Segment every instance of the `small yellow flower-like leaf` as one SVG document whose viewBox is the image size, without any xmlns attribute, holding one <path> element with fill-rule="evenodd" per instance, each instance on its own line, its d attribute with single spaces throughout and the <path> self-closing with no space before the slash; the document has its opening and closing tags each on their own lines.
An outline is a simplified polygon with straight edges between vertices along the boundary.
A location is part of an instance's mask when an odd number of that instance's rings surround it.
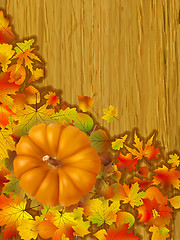
<svg viewBox="0 0 180 240">
<path fill-rule="evenodd" d="M 177 166 L 178 167 L 180 162 L 179 157 L 177 154 L 173 154 L 169 155 L 169 158 L 168 163 L 172 164 L 172 167 L 176 167 Z"/>
<path fill-rule="evenodd" d="M 127 139 L 127 135 L 126 135 L 122 137 L 118 139 L 117 139 L 113 142 L 112 143 L 112 148 L 115 150 L 119 150 L 119 149 L 124 147 L 124 144 L 123 144 L 126 140 Z"/>
<path fill-rule="evenodd" d="M 116 109 L 111 105 L 110 104 L 109 109 L 103 109 L 103 113 L 105 114 L 102 118 L 108 122 L 108 123 L 114 120 L 117 116 L 117 109 Z"/>
</svg>

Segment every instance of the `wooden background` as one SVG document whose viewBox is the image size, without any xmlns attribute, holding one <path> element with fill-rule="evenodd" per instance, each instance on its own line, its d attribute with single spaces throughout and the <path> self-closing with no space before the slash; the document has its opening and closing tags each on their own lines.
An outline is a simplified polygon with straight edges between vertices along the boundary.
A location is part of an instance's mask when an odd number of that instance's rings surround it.
<svg viewBox="0 0 180 240">
<path fill-rule="evenodd" d="M 98 114 L 98 122 L 109 130 L 111 135 L 118 134 L 138 126 L 141 135 L 146 136 L 154 129 L 158 129 L 158 137 L 167 151 L 176 149 L 180 151 L 180 86 L 179 82 L 180 74 L 180 0 L 175 0 L 0 0 L 0 7 L 5 8 L 7 13 L 11 16 L 11 23 L 20 39 L 36 35 L 40 54 L 46 62 L 47 76 L 41 86 L 49 85 L 62 90 L 63 99 L 72 104 L 77 104 L 77 94 L 91 96 L 96 93 L 94 107 Z M 108 124 L 101 118 L 103 108 L 107 108 L 111 104 L 118 109 L 119 121 Z M 176 217 L 175 226 L 175 240 L 180 240 L 180 212 Z M 148 240 L 146 233 L 142 230 L 143 240 Z"/>
</svg>

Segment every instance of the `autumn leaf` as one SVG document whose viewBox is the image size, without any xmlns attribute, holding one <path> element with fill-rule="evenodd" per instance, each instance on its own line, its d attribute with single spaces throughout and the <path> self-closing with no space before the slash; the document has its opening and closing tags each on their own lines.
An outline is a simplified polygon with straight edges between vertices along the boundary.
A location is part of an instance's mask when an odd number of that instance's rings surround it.
<svg viewBox="0 0 180 240">
<path fill-rule="evenodd" d="M 11 30 L 11 27 L 9 25 L 9 19 L 4 17 L 3 11 L 0 11 L 0 43 L 8 43 L 12 41 L 14 38 L 15 40 L 15 37 Z"/>
<path fill-rule="evenodd" d="M 9 116 L 14 115 L 16 114 L 6 105 L 2 104 L 0 104 L 0 127 L 2 127 L 4 129 L 9 123 Z"/>
<path fill-rule="evenodd" d="M 104 197 L 106 201 L 108 199 L 109 199 L 113 197 L 115 193 L 114 194 L 113 189 L 111 186 L 110 187 L 108 183 L 102 179 L 97 179 L 95 187 L 96 189 L 96 195 L 95 193 L 94 197 Z"/>
<path fill-rule="evenodd" d="M 40 93 L 36 88 L 32 86 L 28 86 L 22 93 L 22 95 L 24 95 L 26 100 L 26 104 L 36 104 L 40 102 Z"/>
<path fill-rule="evenodd" d="M 116 140 L 112 142 L 112 149 L 117 150 L 121 150 L 119 149 L 124 147 L 124 144 L 123 144 L 126 140 L 127 139 L 127 135 L 126 135 L 118 139 L 116 139 Z"/>
<path fill-rule="evenodd" d="M 38 227 L 41 221 L 39 216 L 37 216 L 36 215 L 35 220 L 30 219 L 26 219 L 22 220 L 20 224 L 17 229 L 19 232 L 20 237 L 21 235 L 21 239 L 27 240 L 36 239 L 38 235 L 39 231 L 38 232 Z"/>
<path fill-rule="evenodd" d="M 144 166 L 138 169 L 140 170 L 138 172 L 140 175 L 145 177 L 148 178 L 148 175 L 149 171 L 147 166 Z"/>
<path fill-rule="evenodd" d="M 47 220 L 44 220 L 40 222 L 38 226 L 38 232 L 41 238 L 42 237 L 44 239 L 46 239 L 52 237 L 56 230 L 58 229 L 51 221 Z"/>
<path fill-rule="evenodd" d="M 144 190 L 148 187 L 153 184 L 153 181 L 145 179 L 142 179 L 135 177 L 134 176 L 133 180 L 130 180 L 130 184 L 133 184 L 137 182 L 138 183 L 140 188 Z"/>
<path fill-rule="evenodd" d="M 20 86 L 15 84 L 16 83 L 11 83 L 7 82 L 10 80 L 10 73 L 0 73 L 0 102 L 6 105 L 11 106 L 13 102 L 13 99 L 8 95 L 13 94 L 14 94 L 19 90 Z"/>
<path fill-rule="evenodd" d="M 14 48 L 16 51 L 16 55 L 12 58 L 14 59 L 18 58 L 17 63 L 16 70 L 23 64 L 23 60 L 25 60 L 25 67 L 27 66 L 29 70 L 33 73 L 33 64 L 32 66 L 33 61 L 31 60 L 36 60 L 40 62 L 42 61 L 33 53 L 31 52 L 35 49 L 30 47 L 34 41 L 34 39 L 30 39 L 29 41 L 25 40 L 24 43 L 16 43 L 16 45 L 19 46 Z"/>
<path fill-rule="evenodd" d="M 140 141 L 140 140 L 136 133 L 134 133 L 134 142 L 136 142 L 132 145 L 137 149 L 131 148 L 129 147 L 125 145 L 125 146 L 130 153 L 132 153 L 132 155 L 137 157 L 138 160 L 140 160 L 144 157 L 148 158 L 148 160 L 153 159 L 151 158 L 157 159 L 157 157 L 159 152 L 158 148 L 156 148 L 152 145 L 153 141 L 154 135 L 149 139 L 145 145 L 144 150 L 143 147 L 143 141 Z"/>
<path fill-rule="evenodd" d="M 104 130 L 100 129 L 96 131 L 92 132 L 89 138 L 91 142 L 91 146 L 95 148 L 98 153 L 101 153 L 105 151 L 108 147 L 110 142 L 109 138 Z"/>
<path fill-rule="evenodd" d="M 17 199 L 7 198 L 3 193 L 0 197 L 0 210 L 1 208 L 0 215 L 0 226 L 4 226 L 5 224 L 4 233 L 7 237 L 7 234 L 9 237 L 14 236 L 16 237 L 17 232 L 17 228 L 20 224 L 23 219 L 32 219 L 32 216 L 27 212 L 26 211 L 26 201 L 21 201 L 20 203 L 19 199 Z"/>
<path fill-rule="evenodd" d="M 48 105 L 52 105 L 53 107 L 57 105 L 59 102 L 59 97 L 55 95 L 57 94 L 54 92 L 50 92 L 43 97 L 46 99 L 47 99 L 47 103 Z"/>
<path fill-rule="evenodd" d="M 129 203 L 134 209 L 134 206 L 139 206 L 143 204 L 143 203 L 142 199 L 145 198 L 146 194 L 145 192 L 141 191 L 139 193 L 140 187 L 139 189 L 139 185 L 136 181 L 136 183 L 132 184 L 130 188 L 125 184 L 123 185 L 116 183 L 111 186 L 114 188 L 115 196 L 114 195 L 113 199 L 118 200 L 123 200 L 123 203 Z"/>
<path fill-rule="evenodd" d="M 127 233 L 128 229 L 128 224 L 123 224 L 125 225 L 121 225 L 119 228 L 115 228 L 111 227 L 111 228 L 107 230 L 107 235 L 105 235 L 106 239 L 109 240 L 138 240 L 139 238 L 132 233 L 130 234 Z"/>
<path fill-rule="evenodd" d="M 0 132 L 0 161 L 2 161 L 4 159 L 9 157 L 8 152 L 8 150 L 12 151 L 15 150 L 15 144 L 11 136 L 12 132 L 11 130 L 7 129 L 1 129 Z M 1 168 L 1 164 L 0 166 Z"/>
<path fill-rule="evenodd" d="M 9 181 L 6 177 L 9 173 L 9 171 L 4 167 L 2 167 L 0 173 L 0 191 L 1 193 L 4 186 L 4 184 L 9 182 Z"/>
<path fill-rule="evenodd" d="M 107 234 L 107 233 L 105 229 L 102 229 L 98 231 L 94 234 L 92 235 L 94 236 L 99 240 L 106 240 L 105 234 L 106 236 Z"/>
<path fill-rule="evenodd" d="M 12 45 L 3 43 L 4 44 L 0 44 L 0 61 L 3 73 L 4 71 L 5 73 L 8 67 L 8 64 L 12 63 L 11 62 L 11 60 L 10 60 L 13 55 L 14 55 L 15 51 L 13 50 L 12 49 L 13 46 Z"/>
<path fill-rule="evenodd" d="M 116 222 L 116 214 L 119 209 L 120 205 L 119 201 L 115 201 L 110 204 L 109 201 L 110 200 L 105 200 L 102 198 L 98 198 L 100 199 L 94 199 L 90 200 L 84 208 L 85 214 L 86 215 L 87 213 L 88 217 L 87 218 L 93 223 L 98 225 L 96 226 L 100 226 L 104 223 L 108 223 L 106 224 L 110 225 L 114 222 Z"/>
<path fill-rule="evenodd" d="M 55 122 L 51 119 L 51 115 L 55 112 L 54 111 L 53 109 L 47 109 L 47 105 L 44 105 L 37 109 L 33 108 L 30 106 L 26 105 L 25 109 L 19 113 L 15 119 L 16 120 L 18 121 L 18 124 L 13 126 L 13 133 L 20 137 L 28 133 L 29 130 L 34 126 L 38 124 L 43 123 L 47 124 Z"/>
<path fill-rule="evenodd" d="M 159 228 L 155 226 L 153 226 L 149 228 L 149 232 L 152 232 L 153 233 L 152 236 L 151 240 L 166 240 L 169 236 L 168 231 L 169 233 L 169 229 L 165 227 Z"/>
<path fill-rule="evenodd" d="M 72 123 L 77 116 L 77 113 L 76 108 L 71 108 L 67 107 L 67 108 L 64 109 L 66 110 L 61 109 L 58 113 L 53 114 L 51 117 L 52 119 L 56 119 L 60 121 L 64 120 L 70 123 Z"/>
<path fill-rule="evenodd" d="M 32 76 L 31 77 L 28 81 L 28 83 L 30 83 L 38 80 L 43 77 L 44 77 L 44 70 L 40 68 L 36 68 L 36 69 L 32 71 Z"/>
<path fill-rule="evenodd" d="M 90 97 L 86 96 L 81 96 L 77 95 L 78 97 L 78 103 L 80 108 L 83 112 L 87 112 L 88 111 L 92 108 L 94 101 L 95 100 Z"/>
<path fill-rule="evenodd" d="M 172 197 L 174 198 L 168 199 L 173 207 L 173 208 L 178 209 L 180 208 L 180 196 L 179 195 L 177 196 Z"/>
<path fill-rule="evenodd" d="M 171 184 L 174 188 L 179 189 L 180 186 L 179 185 L 180 171 L 174 170 L 177 168 L 173 168 L 169 169 L 164 165 L 162 165 L 164 166 L 153 171 L 158 175 L 154 176 L 154 184 L 158 185 L 162 183 L 162 187 L 164 191 L 166 191 L 170 190 L 171 186 Z"/>
<path fill-rule="evenodd" d="M 179 157 L 177 154 L 170 154 L 169 157 L 168 163 L 170 163 L 172 167 L 178 167 L 180 162 Z"/>
<path fill-rule="evenodd" d="M 82 113 L 77 113 L 77 115 L 75 119 L 74 120 L 73 125 L 78 128 L 82 131 L 86 133 L 87 133 L 92 129 L 93 125 L 93 120 L 89 115 Z"/>
<path fill-rule="evenodd" d="M 17 85 L 21 85 L 24 81 L 26 77 L 26 73 L 25 68 L 21 65 L 19 69 L 17 71 L 16 68 L 16 64 L 15 64 L 11 66 L 7 69 L 7 72 L 10 72 L 10 78 L 8 82 L 10 83 L 14 83 L 13 82 L 17 84 Z"/>
<path fill-rule="evenodd" d="M 108 123 L 112 122 L 116 117 L 117 119 L 117 109 L 116 109 L 111 105 L 110 104 L 109 109 L 103 109 L 103 113 L 105 114 L 102 118 L 108 122 Z"/>
<path fill-rule="evenodd" d="M 122 170 L 122 169 L 126 169 L 127 171 L 131 171 L 137 168 L 135 166 L 137 162 L 137 158 L 132 159 L 134 158 L 132 158 L 132 154 L 130 153 L 129 152 L 126 156 L 121 153 L 120 152 L 118 159 L 119 160 L 118 163 L 115 164 L 119 167 L 118 168 Z"/>
<path fill-rule="evenodd" d="M 116 225 L 118 227 L 124 224 L 128 224 L 128 228 L 131 228 L 135 222 L 135 218 L 134 217 L 131 213 L 127 212 L 119 212 L 121 211 L 117 212 Z"/>
</svg>

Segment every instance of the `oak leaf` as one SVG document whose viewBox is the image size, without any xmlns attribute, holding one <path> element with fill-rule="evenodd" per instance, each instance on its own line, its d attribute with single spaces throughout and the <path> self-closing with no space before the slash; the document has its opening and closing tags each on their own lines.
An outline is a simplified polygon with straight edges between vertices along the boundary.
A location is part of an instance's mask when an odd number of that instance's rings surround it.
<svg viewBox="0 0 180 240">
<path fill-rule="evenodd" d="M 16 64 L 15 64 L 11 66 L 7 69 L 7 72 L 10 72 L 10 78 L 8 82 L 10 83 L 14 83 L 13 82 L 17 84 L 17 85 L 21 85 L 24 81 L 26 77 L 26 73 L 25 68 L 21 65 L 19 69 L 17 71 L 16 68 Z"/>
<path fill-rule="evenodd" d="M 168 163 L 170 163 L 172 167 L 178 167 L 180 163 L 179 156 L 176 154 L 170 154 L 169 157 Z"/>
<path fill-rule="evenodd" d="M 16 52 L 13 50 L 12 49 L 13 46 L 12 45 L 3 43 L 4 44 L 0 44 L 0 61 L 3 73 L 4 71 L 5 73 L 8 67 L 8 64 L 12 63 L 11 62 L 11 60 L 10 60 L 14 54 Z"/>
<path fill-rule="evenodd" d="M 109 109 L 103 109 L 103 113 L 106 114 L 101 118 L 107 121 L 108 123 L 112 122 L 116 117 L 117 119 L 117 109 L 116 109 L 111 105 L 110 104 Z"/>
<path fill-rule="evenodd" d="M 124 147 L 124 142 L 126 141 L 127 137 L 127 135 L 124 135 L 124 136 L 120 138 L 115 140 L 115 141 L 112 142 L 112 149 L 117 150 L 121 150 L 119 149 Z"/>
<path fill-rule="evenodd" d="M 64 120 L 70 123 L 72 123 L 72 120 L 73 122 L 75 118 L 76 120 L 77 114 L 76 108 L 71 108 L 67 107 L 63 110 L 64 109 L 60 109 L 60 111 L 56 113 L 51 116 L 52 119 L 56 119 L 60 121 Z"/>
<path fill-rule="evenodd" d="M 44 77 L 44 70 L 40 68 L 36 68 L 36 69 L 32 71 L 32 76 L 31 77 L 28 81 L 28 83 L 30 83 L 38 80 L 43 77 Z"/>
<path fill-rule="evenodd" d="M 14 38 L 15 40 L 15 37 L 11 30 L 11 27 L 9 25 L 9 19 L 4 17 L 3 11 L 0 11 L 0 43 L 8 43 L 12 41 Z"/>
</svg>

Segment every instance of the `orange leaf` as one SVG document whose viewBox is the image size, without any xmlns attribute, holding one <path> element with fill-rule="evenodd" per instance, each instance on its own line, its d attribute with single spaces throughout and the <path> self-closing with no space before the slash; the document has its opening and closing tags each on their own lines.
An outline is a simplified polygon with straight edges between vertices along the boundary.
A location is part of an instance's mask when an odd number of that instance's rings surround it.
<svg viewBox="0 0 180 240">
<path fill-rule="evenodd" d="M 147 178 L 148 177 L 148 173 L 149 171 L 147 166 L 144 166 L 140 168 L 138 172 L 139 172 L 139 174 Z"/>
<path fill-rule="evenodd" d="M 40 223 L 38 227 L 39 234 L 42 238 L 46 239 L 52 237 L 55 232 L 58 228 L 50 221 L 49 220 L 45 220 L 41 222 Z"/>
<path fill-rule="evenodd" d="M 92 97 L 85 96 L 81 96 L 77 95 L 78 97 L 79 106 L 82 111 L 85 112 L 89 111 L 92 107 L 94 102 L 94 99 L 90 98 Z"/>
<path fill-rule="evenodd" d="M 137 162 L 137 158 L 132 159 L 134 158 L 132 158 L 132 154 L 130 153 L 129 152 L 126 156 L 121 153 L 120 153 L 118 158 L 119 162 L 115 164 L 121 169 L 126 169 L 128 171 L 132 171 L 132 170 L 136 169 L 135 165 Z"/>
<path fill-rule="evenodd" d="M 15 84 L 16 83 L 11 83 L 7 82 L 10 80 L 10 73 L 1 73 L 0 76 L 0 102 L 6 105 L 12 105 L 13 101 L 13 99 L 9 96 L 7 95 L 11 94 L 15 94 L 15 92 L 19 90 L 20 86 Z"/>
<path fill-rule="evenodd" d="M 140 178 L 134 177 L 134 179 L 132 180 L 130 180 L 130 184 L 133 184 L 137 182 L 138 183 L 140 188 L 144 190 L 149 186 L 153 184 L 153 181 L 147 180 L 145 179 L 141 180 Z"/>
<path fill-rule="evenodd" d="M 9 19 L 4 17 L 3 11 L 0 11 L 0 43 L 8 43 L 12 41 L 15 37 L 11 30 L 11 27 L 9 25 Z"/>
<path fill-rule="evenodd" d="M 8 125 L 6 124 L 9 124 L 9 116 L 11 115 L 15 115 L 15 114 L 7 105 L 1 104 L 0 105 L 0 125 L 3 129 L 4 128 Z"/>
<path fill-rule="evenodd" d="M 35 68 L 37 69 L 33 70 L 32 75 L 28 82 L 28 83 L 39 80 L 40 78 L 44 77 L 44 70 L 43 69 Z"/>
<path fill-rule="evenodd" d="M 47 94 L 43 97 L 46 99 L 47 99 L 47 103 L 48 105 L 52 105 L 53 107 L 59 103 L 59 97 L 55 95 L 57 94 L 54 92 L 49 92 L 49 94 Z"/>
<path fill-rule="evenodd" d="M 26 72 L 24 67 L 21 65 L 16 71 L 16 65 L 14 65 L 10 66 L 7 70 L 7 72 L 10 72 L 10 78 L 9 83 L 12 83 L 13 82 L 19 85 L 21 85 L 24 81 L 26 76 Z"/>
<path fill-rule="evenodd" d="M 107 232 L 109 234 L 105 235 L 105 236 L 107 240 L 138 240 L 139 238 L 132 233 L 130 234 L 127 233 L 128 229 L 128 224 L 124 224 L 122 225 L 118 228 L 113 228 L 112 226 L 109 230 L 108 228 Z"/>
<path fill-rule="evenodd" d="M 4 167 L 3 166 L 0 172 L 0 192 L 1 192 L 4 186 L 4 182 L 5 183 L 9 182 L 9 180 L 5 178 L 7 177 L 5 177 L 8 173 L 9 175 L 9 170 L 8 170 Z"/>
<path fill-rule="evenodd" d="M 167 191 L 170 190 L 171 186 L 171 184 L 174 188 L 179 189 L 180 185 L 179 186 L 180 171 L 174 170 L 177 168 L 173 168 L 169 169 L 164 165 L 162 165 L 164 166 L 153 171 L 158 175 L 156 176 L 154 176 L 154 182 L 156 185 L 160 185 L 158 184 L 162 183 L 162 186 L 163 190 Z"/>
</svg>

